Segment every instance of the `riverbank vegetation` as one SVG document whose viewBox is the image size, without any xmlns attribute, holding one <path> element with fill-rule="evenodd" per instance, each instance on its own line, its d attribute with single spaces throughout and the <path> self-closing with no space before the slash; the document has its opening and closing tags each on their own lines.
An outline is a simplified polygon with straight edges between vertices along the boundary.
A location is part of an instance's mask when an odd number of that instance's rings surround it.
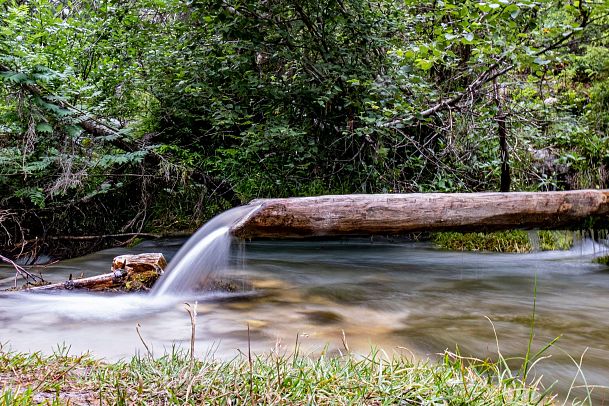
<svg viewBox="0 0 609 406">
<path fill-rule="evenodd" d="M 484 251 L 495 252 L 526 253 L 535 251 L 558 250 L 566 250 L 571 248 L 577 235 L 581 238 L 581 233 L 570 231 L 540 230 L 525 231 L 523 230 L 510 230 L 512 231 L 493 232 L 483 233 L 485 232 L 468 233 L 452 232 L 434 233 L 431 238 L 438 247 L 450 250 L 463 251 Z"/>
<path fill-rule="evenodd" d="M 609 155 L 607 108 L 609 101 L 608 3 L 604 2 L 508 1 L 294 1 L 172 0 L 92 1 L 0 0 L 0 245 L 13 255 L 45 252 L 57 257 L 77 255 L 105 245 L 125 244 L 137 234 L 195 228 L 212 215 L 253 198 L 311 195 L 333 193 L 553 190 L 607 187 Z"/>
<path fill-rule="evenodd" d="M 401 357 L 389 359 L 377 352 L 366 356 L 319 357 L 270 355 L 261 357 L 241 355 L 228 363 L 207 358 L 191 358 L 188 353 L 176 351 L 156 359 L 146 356 L 137 356 L 130 360 L 113 363 L 99 361 L 87 355 L 69 357 L 63 350 L 49 356 L 38 354 L 24 354 L 1 351 L 0 356 L 0 403 L 8 405 L 53 404 L 228 404 L 318 404 L 322 405 L 359 404 L 375 405 L 388 404 L 455 404 L 484 405 L 495 404 L 532 405 L 552 403 L 553 397 L 541 389 L 539 381 L 526 383 L 500 362 L 464 358 L 447 352 L 438 363 L 410 361 Z"/>
</svg>

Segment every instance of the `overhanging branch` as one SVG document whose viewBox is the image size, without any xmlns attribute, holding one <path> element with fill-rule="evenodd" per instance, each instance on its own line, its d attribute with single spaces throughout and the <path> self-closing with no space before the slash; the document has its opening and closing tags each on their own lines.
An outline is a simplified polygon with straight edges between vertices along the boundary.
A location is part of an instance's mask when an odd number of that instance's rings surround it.
<svg viewBox="0 0 609 406">
<path fill-rule="evenodd" d="M 24 83 L 19 83 L 19 86 L 28 93 L 43 100 L 47 103 L 53 104 L 63 109 L 68 111 L 78 117 L 75 123 L 85 131 L 95 137 L 101 137 L 116 136 L 116 138 L 104 141 L 122 150 L 131 152 L 138 150 L 137 145 L 128 141 L 123 138 L 118 130 L 78 108 L 63 100 L 49 100 L 48 97 L 40 87 L 32 84 Z M 4 65 L 0 65 L 0 73 L 12 72 L 13 71 Z"/>
<path fill-rule="evenodd" d="M 473 96 L 485 85 L 513 70 L 517 66 L 514 64 L 510 64 L 500 69 L 498 68 L 507 60 L 505 54 L 485 71 L 477 77 L 462 91 L 449 98 L 441 100 L 429 108 L 420 112 L 418 116 L 422 118 L 426 118 L 440 112 L 454 107 L 464 98 L 469 95 Z M 548 52 L 559 48 L 565 45 L 565 43 L 575 35 L 576 31 L 572 31 L 533 54 L 533 56 L 538 57 Z M 580 28 L 585 28 L 589 23 L 588 15 L 585 15 Z M 389 127 L 401 122 L 401 119 L 396 119 L 385 125 Z"/>
</svg>

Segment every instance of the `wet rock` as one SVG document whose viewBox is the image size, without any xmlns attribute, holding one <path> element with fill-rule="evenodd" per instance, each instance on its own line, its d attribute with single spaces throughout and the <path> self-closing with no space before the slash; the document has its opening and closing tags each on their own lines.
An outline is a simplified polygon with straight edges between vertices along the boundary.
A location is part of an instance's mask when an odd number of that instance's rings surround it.
<svg viewBox="0 0 609 406">
<path fill-rule="evenodd" d="M 321 310 L 314 310 L 310 311 L 304 311 L 299 313 L 305 315 L 308 320 L 316 324 L 324 325 L 337 323 L 343 321 L 343 317 L 340 315 L 331 311 Z"/>
<path fill-rule="evenodd" d="M 370 293 L 366 288 L 355 285 L 350 285 L 332 286 L 328 285 L 326 286 L 319 286 L 308 289 L 306 294 L 309 296 L 320 296 L 341 303 L 360 303 L 365 301 L 370 298 Z"/>
</svg>

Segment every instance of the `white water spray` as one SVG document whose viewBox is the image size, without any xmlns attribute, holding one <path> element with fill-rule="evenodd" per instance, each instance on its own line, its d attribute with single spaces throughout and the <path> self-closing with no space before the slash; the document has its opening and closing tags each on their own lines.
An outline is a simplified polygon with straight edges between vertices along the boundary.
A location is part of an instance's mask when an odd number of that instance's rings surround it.
<svg viewBox="0 0 609 406">
<path fill-rule="evenodd" d="M 260 207 L 248 205 L 231 209 L 215 217 L 198 230 L 184 245 L 170 262 L 163 275 L 155 285 L 152 291 L 153 296 L 176 295 L 195 291 L 207 282 L 213 274 L 227 269 L 230 265 L 230 258 L 232 239 L 230 229 L 233 224 L 248 217 Z"/>
</svg>

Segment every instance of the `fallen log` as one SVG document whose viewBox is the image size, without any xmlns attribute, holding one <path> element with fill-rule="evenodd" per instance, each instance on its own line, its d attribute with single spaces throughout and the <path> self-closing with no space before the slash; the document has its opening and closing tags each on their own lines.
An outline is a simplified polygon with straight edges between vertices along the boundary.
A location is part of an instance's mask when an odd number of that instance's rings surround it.
<svg viewBox="0 0 609 406">
<path fill-rule="evenodd" d="M 64 282 L 34 287 L 26 288 L 27 291 L 40 291 L 81 289 L 93 291 L 104 291 L 118 289 L 126 291 L 132 291 L 145 290 L 149 289 L 162 273 L 167 263 L 162 253 L 145 253 L 136 255 L 123 255 L 114 258 L 110 272 L 105 274 L 79 279 L 71 279 Z"/>
<path fill-rule="evenodd" d="M 581 190 L 558 192 L 460 193 L 338 195 L 311 197 L 255 200 L 251 204 L 260 206 L 258 210 L 231 226 L 231 233 L 238 238 L 288 238 L 348 235 L 396 235 L 426 231 L 495 231 L 509 229 L 576 229 L 606 226 L 609 212 L 609 190 Z"/>
</svg>

